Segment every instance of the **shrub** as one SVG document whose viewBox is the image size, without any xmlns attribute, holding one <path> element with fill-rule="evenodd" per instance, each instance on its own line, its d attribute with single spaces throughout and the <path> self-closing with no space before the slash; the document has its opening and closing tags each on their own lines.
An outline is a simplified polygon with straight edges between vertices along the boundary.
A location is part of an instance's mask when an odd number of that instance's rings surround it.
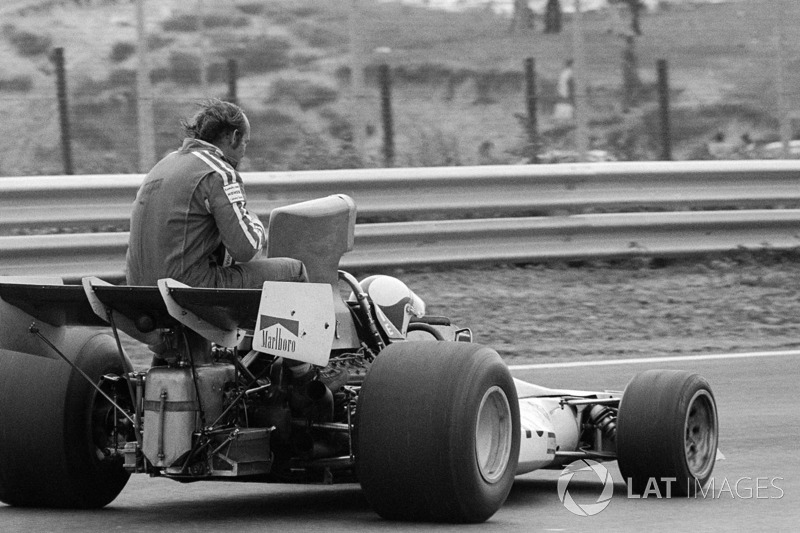
<svg viewBox="0 0 800 533">
<path fill-rule="evenodd" d="M 351 74 L 352 72 L 350 66 L 346 65 L 342 65 L 337 67 L 334 74 L 335 79 L 341 84 L 349 84 L 351 81 Z"/>
<path fill-rule="evenodd" d="M 150 79 L 151 83 L 155 84 L 167 81 L 172 81 L 180 85 L 188 85 L 200 83 L 200 61 L 199 57 L 185 52 L 174 51 L 169 54 L 168 65 L 154 68 L 150 72 Z M 208 68 L 207 72 L 213 72 L 216 77 L 217 64 L 213 64 Z"/>
<path fill-rule="evenodd" d="M 243 73 L 247 74 L 267 72 L 284 68 L 291 63 L 288 53 L 291 47 L 290 43 L 283 39 L 265 36 L 260 37 L 243 42 L 224 51 L 223 55 L 227 58 L 234 58 L 238 60 Z"/>
<path fill-rule="evenodd" d="M 251 3 L 247 4 L 242 4 L 236 5 L 236 9 L 248 15 L 256 15 L 260 14 L 264 12 L 265 7 L 263 3 Z"/>
<path fill-rule="evenodd" d="M 406 166 L 423 166 L 427 167 L 440 166 L 458 166 L 463 164 L 457 137 L 451 133 L 447 133 L 437 128 L 430 131 L 422 129 L 418 129 L 413 137 L 412 153 L 407 155 L 407 161 Z"/>
<path fill-rule="evenodd" d="M 318 13 L 318 10 L 315 8 L 307 6 L 301 6 L 303 7 L 298 7 L 290 10 L 290 12 L 296 16 L 301 18 L 305 18 L 310 17 Z"/>
<path fill-rule="evenodd" d="M 108 85 L 112 87 L 131 87 L 136 86 L 137 79 L 137 72 L 132 69 L 115 69 L 108 75 Z"/>
<path fill-rule="evenodd" d="M 240 28 L 250 24 L 250 20 L 249 17 L 228 15 L 211 15 L 203 17 L 204 27 L 209 28 L 231 27 Z"/>
<path fill-rule="evenodd" d="M 85 95 L 97 95 L 108 88 L 107 80 L 99 81 L 87 76 L 79 76 L 74 84 L 74 94 L 79 97 Z"/>
<path fill-rule="evenodd" d="M 181 14 L 173 17 L 162 22 L 162 28 L 165 31 L 180 32 L 192 32 L 198 30 L 198 19 L 197 15 L 189 14 Z M 202 18 L 204 27 L 212 29 L 223 27 L 243 27 L 249 24 L 250 20 L 246 17 L 242 16 L 224 15 L 207 15 Z"/>
<path fill-rule="evenodd" d="M 215 62 L 207 66 L 206 73 L 206 79 L 208 83 L 212 83 L 227 82 L 228 78 L 228 67 L 226 62 Z"/>
<path fill-rule="evenodd" d="M 352 142 L 353 138 L 353 125 L 346 117 L 330 109 L 323 109 L 318 113 L 322 118 L 328 121 L 327 132 L 330 136 L 342 141 Z"/>
<path fill-rule="evenodd" d="M 150 34 L 147 38 L 147 46 L 148 50 L 153 51 L 158 50 L 167 46 L 174 42 L 174 38 L 169 37 L 165 37 L 161 35 L 157 34 Z"/>
<path fill-rule="evenodd" d="M 87 148 L 85 155 L 87 159 L 99 158 L 96 163 L 106 167 L 108 171 L 120 170 L 111 160 L 107 161 L 101 156 L 102 152 L 107 152 L 119 160 L 119 165 L 124 161 L 135 161 L 136 149 L 136 143 L 128 143 L 131 131 L 135 131 L 135 106 L 126 105 L 125 100 L 120 99 L 113 95 L 104 98 L 100 98 L 88 94 L 86 99 L 75 99 L 71 106 L 74 119 L 72 126 L 73 135 L 76 141 Z M 85 161 L 80 161 L 81 168 L 87 170 Z M 92 168 L 91 171 L 100 171 L 102 168 Z M 83 154 L 80 159 L 84 159 Z"/>
<path fill-rule="evenodd" d="M 494 86 L 493 77 L 489 74 L 484 73 L 476 76 L 474 81 L 476 94 L 475 99 L 473 102 L 476 105 L 485 105 L 495 103 L 496 101 L 493 97 L 493 88 Z"/>
<path fill-rule="evenodd" d="M 196 55 L 174 51 L 170 53 L 169 62 L 169 73 L 170 79 L 176 83 L 184 85 L 199 84 L 201 79 L 200 68 L 200 59 Z"/>
<path fill-rule="evenodd" d="M 110 58 L 112 62 L 117 63 L 123 62 L 136 53 L 136 45 L 129 42 L 117 42 L 112 47 Z"/>
<path fill-rule="evenodd" d="M 304 132 L 297 149 L 288 162 L 288 169 L 292 171 L 307 170 L 346 169 L 360 168 L 364 167 L 364 163 L 350 143 L 342 143 L 332 148 L 321 136 L 308 132 Z"/>
<path fill-rule="evenodd" d="M 318 56 L 303 54 L 293 54 L 290 59 L 292 66 L 300 70 L 310 70 L 306 67 L 314 62 L 320 58 Z"/>
<path fill-rule="evenodd" d="M 293 100 L 301 109 L 305 110 L 334 102 L 337 98 L 338 94 L 336 90 L 332 88 L 305 80 L 293 80 L 279 79 L 271 84 L 270 102 L 279 101 L 286 98 Z"/>
<path fill-rule="evenodd" d="M 293 124 L 295 121 L 293 117 L 275 108 L 267 108 L 265 111 L 258 115 L 260 121 L 264 123 L 264 125 L 268 127 L 285 126 Z"/>
<path fill-rule="evenodd" d="M 409 66 L 398 66 L 393 69 L 392 74 L 396 79 L 412 83 L 425 84 L 437 84 L 447 82 L 454 74 L 451 68 L 443 65 L 435 64 L 426 63 L 422 64 Z"/>
<path fill-rule="evenodd" d="M 502 92 L 511 91 L 519 91 L 523 85 L 524 81 L 524 76 L 521 72 L 511 71 L 498 72 L 496 71 L 489 71 L 475 74 L 475 83 L 476 97 L 473 103 L 477 105 L 495 103 L 494 96 Z"/>
<path fill-rule="evenodd" d="M 18 54 L 27 57 L 31 57 L 46 54 L 50 49 L 52 45 L 52 39 L 48 36 L 42 36 L 26 31 L 19 31 L 9 25 L 4 27 L 11 43 L 16 49 Z"/>
<path fill-rule="evenodd" d="M 95 150 L 110 150 L 114 148 L 114 142 L 109 136 L 107 131 L 99 124 L 91 122 L 85 122 L 81 120 L 73 121 L 72 130 L 73 137 L 86 145 L 90 146 Z"/>
<path fill-rule="evenodd" d="M 17 92 L 29 92 L 33 86 L 33 82 L 31 76 L 16 76 L 16 77 L 5 79 L 0 79 L 0 91 Z"/>
<path fill-rule="evenodd" d="M 184 14 L 180 15 L 177 15 L 163 21 L 161 23 L 163 31 L 182 32 L 191 32 L 196 31 L 198 26 L 197 21 L 197 16 L 189 14 Z"/>
<path fill-rule="evenodd" d="M 247 158 L 253 170 L 285 170 L 286 159 L 289 153 L 293 150 L 300 138 L 299 128 L 293 117 L 276 108 L 268 108 L 265 110 L 248 113 L 252 127 L 251 140 L 247 152 Z"/>
<path fill-rule="evenodd" d="M 294 34 L 305 41 L 311 46 L 317 48 L 328 48 L 347 44 L 349 39 L 348 35 L 336 33 L 322 26 L 308 22 L 303 21 L 292 25 L 291 29 Z"/>
<path fill-rule="evenodd" d="M 171 74 L 171 69 L 168 67 L 157 67 L 150 70 L 150 81 L 152 84 L 156 84 L 170 80 Z"/>
<path fill-rule="evenodd" d="M 737 120 L 758 127 L 775 130 L 778 126 L 778 120 L 765 111 L 746 104 L 732 103 L 723 103 L 705 106 L 676 107 L 671 110 L 671 133 L 673 142 L 679 142 L 698 138 L 707 139 L 726 124 L 733 120 Z M 658 109 L 653 109 L 643 115 L 642 122 L 647 136 L 656 144 L 660 143 L 661 119 Z"/>
</svg>

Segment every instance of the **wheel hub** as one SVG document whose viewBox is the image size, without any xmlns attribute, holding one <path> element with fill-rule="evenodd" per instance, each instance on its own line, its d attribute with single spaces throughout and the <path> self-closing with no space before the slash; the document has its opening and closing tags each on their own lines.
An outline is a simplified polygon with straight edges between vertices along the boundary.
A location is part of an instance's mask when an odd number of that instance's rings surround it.
<svg viewBox="0 0 800 533">
<path fill-rule="evenodd" d="M 713 467 L 716 455 L 717 435 L 716 413 L 713 401 L 707 391 L 699 390 L 691 399 L 687 412 L 685 426 L 685 455 L 687 464 L 690 471 L 697 479 L 704 479 Z"/>
<path fill-rule="evenodd" d="M 477 416 L 475 447 L 478 468 L 484 480 L 489 483 L 495 483 L 503 477 L 510 459 L 510 453 L 512 446 L 512 414 L 508 399 L 504 391 L 499 386 L 493 386 L 486 391 L 481 401 Z"/>
</svg>

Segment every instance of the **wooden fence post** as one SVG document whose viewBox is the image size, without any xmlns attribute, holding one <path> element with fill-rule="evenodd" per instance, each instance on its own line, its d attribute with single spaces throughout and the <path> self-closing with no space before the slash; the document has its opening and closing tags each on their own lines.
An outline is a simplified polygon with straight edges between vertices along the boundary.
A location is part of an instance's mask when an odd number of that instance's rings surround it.
<svg viewBox="0 0 800 533">
<path fill-rule="evenodd" d="M 382 118 L 384 137 L 383 149 L 385 166 L 389 167 L 393 166 L 394 160 L 394 147 L 393 120 L 391 102 L 391 74 L 389 65 L 385 64 L 381 64 L 379 68 L 379 81 L 381 93 L 381 104 Z"/>
<path fill-rule="evenodd" d="M 668 67 L 667 60 L 660 58 L 657 62 L 659 103 L 661 122 L 661 135 L 662 147 L 661 160 L 672 160 L 670 117 L 669 90 L 668 73 Z"/>
<path fill-rule="evenodd" d="M 53 60 L 55 64 L 57 79 L 57 96 L 59 112 L 63 166 L 65 174 L 70 175 L 74 174 L 71 149 L 71 133 L 70 129 L 68 100 L 66 80 L 64 50 L 62 47 L 58 47 L 53 50 Z"/>
<path fill-rule="evenodd" d="M 535 58 L 526 58 L 525 63 L 526 95 L 527 125 L 528 138 L 530 145 L 536 149 L 538 141 L 537 95 L 536 90 L 535 63 Z"/>
</svg>

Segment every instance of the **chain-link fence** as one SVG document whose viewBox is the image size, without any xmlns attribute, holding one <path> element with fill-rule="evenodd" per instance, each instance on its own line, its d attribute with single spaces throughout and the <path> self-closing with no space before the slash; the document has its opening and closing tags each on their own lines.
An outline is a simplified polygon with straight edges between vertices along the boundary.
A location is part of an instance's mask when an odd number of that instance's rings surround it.
<svg viewBox="0 0 800 533">
<path fill-rule="evenodd" d="M 283 170 L 395 165 L 402 166 L 505 164 L 586 159 L 646 160 L 663 158 L 665 141 L 663 99 L 668 96 L 670 156 L 674 159 L 792 157 L 795 109 L 800 109 L 800 31 L 787 22 L 800 19 L 800 3 L 789 0 L 744 0 L 716 3 L 647 0 L 636 10 L 628 0 L 584 2 L 580 19 L 572 13 L 573 0 L 516 2 L 452 0 L 447 11 L 422 6 L 426 1 L 332 0 L 139 0 L 144 6 L 148 71 L 153 97 L 155 160 L 181 142 L 180 119 L 192 114 L 195 102 L 207 97 L 235 98 L 249 115 L 254 132 L 242 170 Z M 135 0 L 14 0 L 0 9 L 0 176 L 66 173 L 66 150 L 74 173 L 123 173 L 140 171 L 137 108 L 138 42 Z M 59 113 L 57 49 L 63 48 L 66 115 Z M 567 59 L 573 59 L 574 96 L 558 92 Z M 352 64 L 364 64 L 363 98 L 354 99 Z M 656 64 L 663 59 L 669 66 L 669 90 L 660 94 Z M 362 48 L 358 58 L 350 45 L 355 30 Z M 561 7 L 557 21 L 546 8 L 554 3 Z M 388 65 L 389 78 L 379 76 L 382 64 Z M 577 151 L 583 134 L 587 152 Z"/>
</svg>

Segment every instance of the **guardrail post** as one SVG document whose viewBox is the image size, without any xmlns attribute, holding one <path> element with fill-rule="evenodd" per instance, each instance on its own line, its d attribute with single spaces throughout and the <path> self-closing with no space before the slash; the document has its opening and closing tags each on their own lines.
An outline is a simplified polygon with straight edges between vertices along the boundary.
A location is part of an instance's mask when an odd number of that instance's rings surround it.
<svg viewBox="0 0 800 533">
<path fill-rule="evenodd" d="M 526 58 L 525 63 L 526 95 L 527 127 L 528 139 L 533 152 L 532 162 L 538 162 L 538 128 L 537 105 L 536 80 L 535 73 L 535 58 Z"/>
<path fill-rule="evenodd" d="M 59 111 L 61 138 L 63 165 L 65 174 L 70 175 L 74 174 L 71 149 L 71 137 L 69 117 L 69 111 L 66 80 L 64 50 L 63 47 L 58 47 L 53 50 L 52 58 L 55 65 L 57 80 L 57 96 Z"/>
<path fill-rule="evenodd" d="M 657 60 L 659 104 L 661 120 L 662 160 L 672 160 L 671 143 L 669 96 L 668 69 L 667 60 L 663 59 Z"/>
<path fill-rule="evenodd" d="M 393 121 L 391 103 L 391 75 L 389 65 L 385 64 L 381 64 L 379 68 L 379 81 L 381 93 L 381 101 L 382 119 L 384 135 L 384 142 L 383 149 L 385 166 L 389 167 L 393 166 L 394 154 Z"/>
<path fill-rule="evenodd" d="M 227 100 L 232 103 L 237 104 L 237 98 L 238 100 L 237 92 L 238 70 L 237 60 L 233 59 L 229 59 L 227 63 L 228 77 L 228 91 Z"/>
</svg>

